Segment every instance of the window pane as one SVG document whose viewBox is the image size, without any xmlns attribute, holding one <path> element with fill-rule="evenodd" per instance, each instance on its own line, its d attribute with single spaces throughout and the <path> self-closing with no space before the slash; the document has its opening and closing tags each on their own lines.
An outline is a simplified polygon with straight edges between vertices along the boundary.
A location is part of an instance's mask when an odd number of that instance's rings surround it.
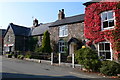
<svg viewBox="0 0 120 80">
<path fill-rule="evenodd" d="M 111 59 L 111 53 L 110 52 L 106 52 L 106 59 Z"/>
<path fill-rule="evenodd" d="M 61 35 L 65 36 L 65 30 L 63 30 L 63 34 Z"/>
<path fill-rule="evenodd" d="M 110 44 L 109 43 L 105 43 L 105 50 L 110 50 Z"/>
<path fill-rule="evenodd" d="M 100 56 L 104 59 L 105 59 L 105 52 L 100 52 Z"/>
<path fill-rule="evenodd" d="M 64 47 L 62 47 L 62 52 L 64 52 Z"/>
<path fill-rule="evenodd" d="M 63 31 L 59 30 L 59 36 L 62 36 L 62 32 Z"/>
<path fill-rule="evenodd" d="M 59 42 L 59 46 L 61 46 L 61 42 Z"/>
<path fill-rule="evenodd" d="M 113 13 L 114 12 L 108 12 L 108 19 L 110 19 L 114 18 Z"/>
<path fill-rule="evenodd" d="M 107 13 L 102 13 L 102 21 L 107 20 Z"/>
<path fill-rule="evenodd" d="M 114 20 L 109 20 L 109 27 L 113 27 L 114 25 Z"/>
<path fill-rule="evenodd" d="M 107 28 L 108 26 L 108 21 L 104 21 L 106 22 L 103 22 L 103 28 Z"/>
<path fill-rule="evenodd" d="M 62 46 L 66 45 L 64 44 L 66 43 L 62 42 Z"/>
<path fill-rule="evenodd" d="M 65 35 L 68 35 L 68 27 L 66 25 L 65 31 Z"/>
<path fill-rule="evenodd" d="M 99 50 L 104 50 L 104 43 L 100 43 L 99 46 Z"/>
<path fill-rule="evenodd" d="M 60 41 L 59 42 L 59 52 L 62 53 L 66 50 L 63 49 L 65 49 L 65 45 L 66 46 L 64 41 L 62 40 Z"/>
</svg>

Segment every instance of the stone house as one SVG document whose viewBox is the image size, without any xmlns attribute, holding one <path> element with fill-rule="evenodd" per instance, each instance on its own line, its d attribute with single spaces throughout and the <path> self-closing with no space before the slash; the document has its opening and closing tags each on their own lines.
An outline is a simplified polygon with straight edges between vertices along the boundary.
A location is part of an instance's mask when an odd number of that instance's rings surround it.
<svg viewBox="0 0 120 80">
<path fill-rule="evenodd" d="M 120 57 L 120 27 L 120 4 L 119 0 L 118 2 L 108 2 L 105 0 L 101 0 L 97 2 L 93 2 L 95 1 L 93 0 L 92 1 L 84 3 L 85 7 L 86 5 L 85 12 L 85 17 L 84 24 L 85 22 L 84 31 L 85 38 L 87 38 L 87 45 L 97 50 L 98 52 L 98 56 L 102 57 L 104 59 L 109 60 L 113 60 L 118 61 Z"/>
<path fill-rule="evenodd" d="M 36 43 L 40 46 L 39 47 L 43 44 L 41 44 L 43 36 L 43 33 L 47 30 L 49 29 L 49 25 L 51 25 L 51 23 L 42 24 L 38 24 L 38 20 L 36 19 L 34 20 L 33 21 L 33 26 L 30 28 L 25 27 L 13 24 L 14 23 L 10 23 L 5 34 L 4 39 L 4 52 L 9 52 L 22 51 L 20 52 L 27 51 L 31 51 L 30 48 L 31 44 L 29 44 L 30 38 L 36 37 L 38 42 Z M 35 44 L 31 45 L 34 46 L 35 46 Z"/>
<path fill-rule="evenodd" d="M 38 41 L 37 43 L 40 48 L 42 44 L 43 35 L 45 31 L 49 30 L 49 26 L 53 23 L 48 23 L 44 24 L 40 23 L 41 24 L 36 23 L 38 24 L 35 28 L 34 26 L 31 28 L 30 37 L 37 37 Z"/>
<path fill-rule="evenodd" d="M 64 10 L 64 9 L 60 10 L 59 9 L 58 19 L 59 20 L 57 20 L 50 25 L 50 30 L 49 28 L 51 42 L 52 48 L 55 53 L 65 53 L 63 54 L 67 53 L 67 55 L 71 56 L 72 53 L 74 53 L 74 51 L 81 48 L 84 43 L 85 39 L 84 41 L 84 29 L 83 31 L 84 25 L 84 14 L 82 14 L 74 16 L 69 17 L 65 17 Z"/>
<path fill-rule="evenodd" d="M 8 52 L 21 51 L 27 51 L 28 49 L 27 48 L 28 44 L 27 43 L 30 30 L 30 28 L 27 28 L 22 26 L 16 25 L 12 23 L 10 23 L 5 34 L 4 39 L 4 52 Z"/>
</svg>

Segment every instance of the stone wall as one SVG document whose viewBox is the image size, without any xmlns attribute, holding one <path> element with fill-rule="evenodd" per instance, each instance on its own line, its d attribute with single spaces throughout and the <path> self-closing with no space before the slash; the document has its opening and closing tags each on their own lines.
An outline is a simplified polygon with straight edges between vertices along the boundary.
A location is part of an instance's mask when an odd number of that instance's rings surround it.
<svg viewBox="0 0 120 80">
<path fill-rule="evenodd" d="M 84 38 L 84 23 L 83 22 L 81 23 L 67 24 L 66 24 L 68 27 L 68 36 L 66 37 L 61 37 L 63 38 L 59 37 L 59 26 L 54 27 L 50 27 L 49 31 L 50 33 L 50 38 L 52 47 L 54 48 L 58 46 L 57 45 L 58 41 L 61 39 L 62 39 L 68 42 L 72 37 L 78 39 L 78 40 L 82 40 L 83 42 Z M 56 46 L 54 46 L 55 44 Z M 57 49 L 58 48 L 56 48 L 56 49 Z"/>
<path fill-rule="evenodd" d="M 15 42 L 15 36 L 13 31 L 11 27 L 10 27 L 4 38 L 4 47 L 9 46 L 7 45 L 12 44 L 13 44 L 12 50 L 14 51 L 15 45 L 14 46 Z M 8 42 L 8 36 L 11 36 L 9 37 L 10 39 Z M 6 45 L 6 46 L 5 46 L 5 45 Z"/>
<path fill-rule="evenodd" d="M 17 51 L 26 51 L 27 49 L 27 47 L 28 43 L 27 45 L 28 38 L 23 36 L 15 36 L 15 35 L 11 27 L 10 27 L 4 38 L 4 51 L 7 47 L 11 47 L 8 45 L 12 45 L 11 50 L 12 52 Z M 9 37 L 10 40 L 8 40 L 8 35 Z M 6 52 L 6 51 L 5 50 L 5 52 Z"/>
<path fill-rule="evenodd" d="M 68 41 L 73 37 L 79 39 L 79 40 L 83 40 L 84 38 L 84 33 L 83 35 L 84 31 L 84 28 L 83 30 L 84 26 L 84 23 L 73 23 L 75 24 L 70 24 L 66 25 L 68 26 L 68 36 L 61 39 L 65 39 Z M 49 32 L 50 32 L 50 36 L 51 40 L 54 40 L 56 42 L 62 38 L 59 37 L 59 26 L 55 26 L 57 27 L 50 27 Z"/>
</svg>

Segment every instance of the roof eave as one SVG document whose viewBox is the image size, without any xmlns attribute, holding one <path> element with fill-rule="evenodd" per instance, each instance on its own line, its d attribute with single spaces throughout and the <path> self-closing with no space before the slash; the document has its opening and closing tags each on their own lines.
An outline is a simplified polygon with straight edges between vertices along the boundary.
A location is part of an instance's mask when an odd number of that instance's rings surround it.
<svg viewBox="0 0 120 80">
<path fill-rule="evenodd" d="M 80 20 L 82 21 L 70 22 L 72 23 L 66 23 L 55 25 L 52 26 L 52 25 L 48 27 L 54 27 L 64 25 L 76 23 L 77 23 L 81 22 L 79 23 L 84 22 L 84 20 Z"/>
</svg>

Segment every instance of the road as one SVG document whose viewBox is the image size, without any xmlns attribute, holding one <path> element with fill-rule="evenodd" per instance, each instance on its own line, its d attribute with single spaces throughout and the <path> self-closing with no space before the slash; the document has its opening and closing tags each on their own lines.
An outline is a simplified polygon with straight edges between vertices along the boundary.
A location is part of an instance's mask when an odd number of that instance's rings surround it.
<svg viewBox="0 0 120 80">
<path fill-rule="evenodd" d="M 90 74 L 79 71 L 75 69 L 73 69 L 69 67 L 52 66 L 49 64 L 42 63 L 38 63 L 22 60 L 7 58 L 2 57 L 2 61 L 1 60 L 0 62 L 2 62 L 2 76 L 3 79 L 6 78 L 4 79 L 9 78 L 15 78 L 11 80 L 14 80 L 16 78 L 20 78 L 21 80 L 25 79 L 26 80 L 26 77 L 29 80 L 31 79 L 32 80 L 36 78 L 40 80 L 42 79 L 47 80 L 57 80 L 61 79 L 59 80 L 63 79 L 66 80 L 64 79 L 69 80 L 78 80 L 76 79 L 81 80 L 82 78 L 82 80 L 86 79 L 84 80 L 90 80 L 95 79 L 93 80 L 99 79 L 103 80 L 104 78 L 101 76 L 96 75 L 98 74 Z M 104 79 L 106 80 L 106 78 Z"/>
</svg>

